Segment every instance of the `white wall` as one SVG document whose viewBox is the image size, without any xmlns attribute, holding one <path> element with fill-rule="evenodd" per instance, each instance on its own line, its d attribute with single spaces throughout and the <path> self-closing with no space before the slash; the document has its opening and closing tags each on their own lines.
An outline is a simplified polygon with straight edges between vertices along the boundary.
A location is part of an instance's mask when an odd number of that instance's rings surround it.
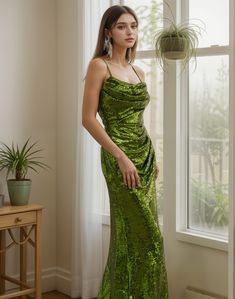
<svg viewBox="0 0 235 299">
<path fill-rule="evenodd" d="M 21 144 L 31 135 L 33 141 L 39 140 L 41 147 L 45 149 L 45 161 L 53 168 L 49 172 L 41 171 L 39 175 L 32 173 L 33 184 L 30 202 L 41 203 L 46 207 L 43 213 L 43 245 L 42 256 L 43 290 L 52 290 L 56 288 L 65 292 L 70 293 L 71 251 L 72 208 L 76 183 L 75 179 L 77 130 L 77 83 L 76 75 L 78 54 L 77 50 L 77 12 L 74 8 L 74 0 L 17 0 L 0 0 L 0 7 L 0 105 L 1 109 L 0 126 L 0 141 L 9 142 L 13 140 Z M 8 268 L 14 275 L 18 270 L 16 265 L 18 254 L 16 250 L 10 252 L 8 260 Z M 7 194 L 5 176 L 1 173 L 0 192 Z M 30 270 L 32 270 L 33 251 L 30 249 Z"/>
<path fill-rule="evenodd" d="M 78 65 L 78 54 L 77 45 L 78 41 L 77 10 L 76 0 L 57 0 L 57 28 L 58 32 L 57 37 L 57 138 L 57 222 L 57 268 L 58 272 L 56 285 L 58 290 L 70 294 L 71 281 L 70 278 L 71 273 L 72 227 L 73 208 L 74 204 L 76 188 L 76 163 L 77 134 L 80 122 L 78 119 L 78 97 L 77 93 L 78 85 L 77 73 Z"/>
<path fill-rule="evenodd" d="M 39 174 L 29 174 L 33 181 L 30 202 L 42 204 L 45 208 L 43 212 L 43 229 L 42 233 L 43 239 L 42 258 L 43 278 L 47 274 L 47 279 L 43 280 L 44 288 L 55 286 L 56 246 L 56 151 L 56 0 L 49 0 L 32 1 L 22 0 L 0 0 L 0 7 L 0 120 L 0 141 L 9 143 L 13 142 L 23 144 L 30 135 L 33 141 L 39 141 L 39 146 L 44 149 L 45 162 L 51 166 L 51 171 L 40 170 Z M 10 250 L 8 258 L 8 265 L 10 272 L 15 273 L 15 261 L 16 251 Z M 5 176 L 2 172 L 0 180 L 1 190 L 7 195 Z M 31 262 L 29 269 L 32 270 Z"/>
</svg>

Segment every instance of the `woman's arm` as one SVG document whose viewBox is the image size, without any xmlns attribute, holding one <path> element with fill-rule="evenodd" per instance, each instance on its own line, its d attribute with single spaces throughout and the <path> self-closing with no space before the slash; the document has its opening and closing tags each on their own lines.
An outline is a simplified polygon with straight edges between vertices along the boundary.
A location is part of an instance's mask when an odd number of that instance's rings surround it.
<svg viewBox="0 0 235 299">
<path fill-rule="evenodd" d="M 92 60 L 89 65 L 86 77 L 85 84 L 83 101 L 82 114 L 82 124 L 100 145 L 112 155 L 117 159 L 119 167 L 121 171 L 123 176 L 124 182 L 130 188 L 134 189 L 136 185 L 140 183 L 140 178 L 138 174 L 135 166 L 133 163 L 126 155 L 113 141 L 106 132 L 100 123 L 96 118 L 96 114 L 98 109 L 99 101 L 99 96 L 102 86 L 107 74 L 107 68 L 105 64 L 101 59 L 97 58 Z"/>
<path fill-rule="evenodd" d="M 120 158 L 124 154 L 122 150 L 116 145 L 108 135 L 100 123 L 96 118 L 97 111 L 99 102 L 99 94 L 107 73 L 107 68 L 104 62 L 101 61 L 101 59 L 95 59 L 90 62 L 87 73 L 85 83 L 83 102 L 82 115 L 82 124 L 96 140 L 100 144 L 111 154 L 116 158 Z"/>
</svg>

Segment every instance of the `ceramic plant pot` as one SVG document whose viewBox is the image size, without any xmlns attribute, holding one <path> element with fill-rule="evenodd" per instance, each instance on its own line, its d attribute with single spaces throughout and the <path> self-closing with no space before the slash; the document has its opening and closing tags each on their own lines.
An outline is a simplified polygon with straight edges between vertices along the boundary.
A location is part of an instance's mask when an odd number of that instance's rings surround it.
<svg viewBox="0 0 235 299">
<path fill-rule="evenodd" d="M 20 180 L 11 179 L 7 180 L 8 189 L 11 205 L 21 206 L 22 205 L 26 205 L 28 204 L 31 187 L 31 181 L 30 179 Z"/>
<path fill-rule="evenodd" d="M 161 39 L 160 46 L 162 50 L 162 52 L 165 58 L 173 60 L 184 59 L 186 56 L 187 52 L 188 48 L 187 50 L 185 39 L 181 37 L 165 37 Z"/>
</svg>

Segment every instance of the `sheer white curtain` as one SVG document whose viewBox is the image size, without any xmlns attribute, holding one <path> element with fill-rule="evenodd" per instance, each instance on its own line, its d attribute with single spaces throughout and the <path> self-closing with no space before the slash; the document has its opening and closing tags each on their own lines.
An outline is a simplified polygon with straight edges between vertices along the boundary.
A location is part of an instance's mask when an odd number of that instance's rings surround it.
<svg viewBox="0 0 235 299">
<path fill-rule="evenodd" d="M 100 156 L 100 146 L 86 130 L 79 120 L 78 127 L 78 149 L 77 174 L 78 179 L 75 198 L 76 197 L 73 214 L 72 251 L 71 296 L 74 298 L 80 297 L 83 299 L 88 299 L 96 297 L 103 273 L 103 264 L 102 257 L 103 253 L 102 246 L 102 201 L 103 175 L 101 171 Z M 96 1 L 98 0 L 79 0 L 76 2 L 78 34 L 78 76 L 79 80 L 78 85 L 79 105 L 80 121 L 81 119 L 82 96 L 84 83 L 83 79 L 85 75 L 86 69 L 94 51 L 97 38 L 100 21 L 103 13 L 110 4 L 108 0 Z"/>
</svg>

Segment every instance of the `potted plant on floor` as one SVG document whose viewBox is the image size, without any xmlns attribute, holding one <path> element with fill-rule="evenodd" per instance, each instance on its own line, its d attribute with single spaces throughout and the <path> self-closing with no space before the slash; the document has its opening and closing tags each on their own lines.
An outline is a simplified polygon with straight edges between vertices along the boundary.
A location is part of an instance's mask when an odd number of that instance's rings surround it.
<svg viewBox="0 0 235 299">
<path fill-rule="evenodd" d="M 2 143 L 2 147 L 0 149 L 0 171 L 6 168 L 7 172 L 7 178 L 11 172 L 13 179 L 7 179 L 7 182 L 10 201 L 12 205 L 24 205 L 28 204 L 29 197 L 31 188 L 31 179 L 26 178 L 29 169 L 37 172 L 37 167 L 45 169 L 49 168 L 49 166 L 39 160 L 42 158 L 36 155 L 43 150 L 41 149 L 35 149 L 36 143 L 29 145 L 30 137 L 25 143 L 21 149 L 17 144 L 16 146 L 12 143 L 11 147 L 4 143 Z"/>
<path fill-rule="evenodd" d="M 188 21 L 176 23 L 174 16 L 168 3 L 166 3 L 170 11 L 173 20 L 166 19 L 169 24 L 166 28 L 160 29 L 157 33 L 155 37 L 155 52 L 160 64 L 163 69 L 164 67 L 164 62 L 166 62 L 166 59 L 175 60 L 182 60 L 184 68 L 192 57 L 196 62 L 196 50 L 198 46 L 198 37 L 201 33 L 202 27 L 195 24 L 189 23 Z"/>
</svg>

